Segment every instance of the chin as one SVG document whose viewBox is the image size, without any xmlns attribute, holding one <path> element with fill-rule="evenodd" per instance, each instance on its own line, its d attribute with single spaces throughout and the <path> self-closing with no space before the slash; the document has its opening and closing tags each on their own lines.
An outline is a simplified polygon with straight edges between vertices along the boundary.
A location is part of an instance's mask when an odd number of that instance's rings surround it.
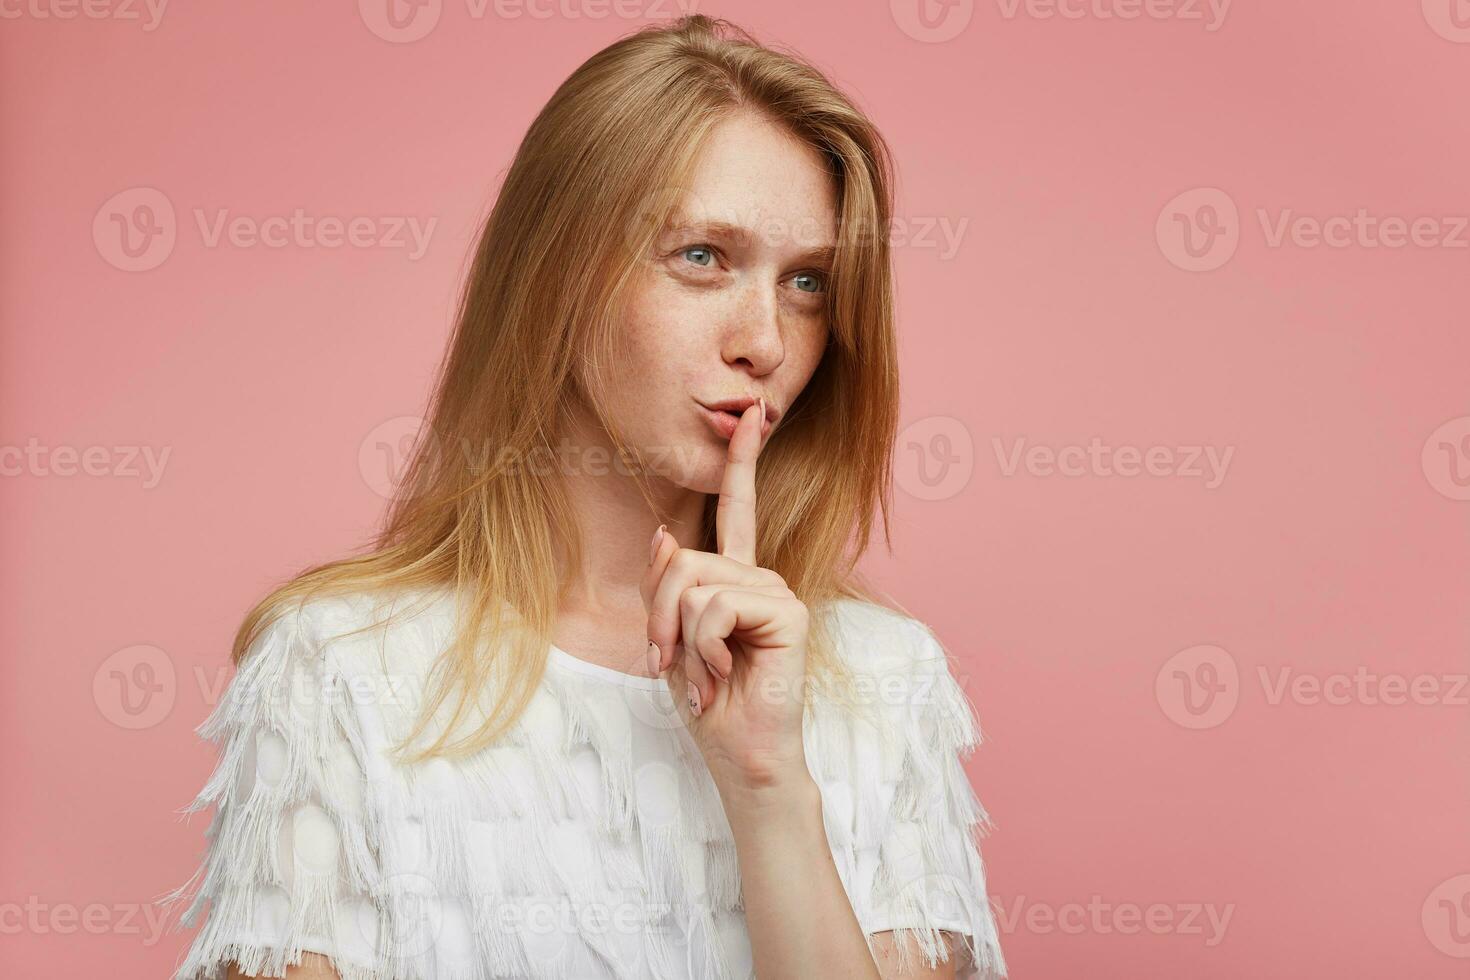
<svg viewBox="0 0 1470 980">
<path fill-rule="evenodd" d="M 723 475 L 724 457 L 712 458 L 705 451 L 697 456 L 685 455 L 682 461 L 677 459 L 673 460 L 670 475 L 671 481 L 688 490 L 712 494 L 719 492 Z"/>
<path fill-rule="evenodd" d="M 714 438 L 710 437 L 696 440 L 673 440 L 663 444 L 666 448 L 657 452 L 650 452 L 648 457 L 655 471 L 670 483 L 685 489 L 706 493 L 718 493 L 722 481 L 727 444 Z"/>
<path fill-rule="evenodd" d="M 719 494 L 722 476 L 718 473 L 712 473 L 708 477 L 697 480 L 684 485 L 688 490 L 709 494 Z"/>
</svg>

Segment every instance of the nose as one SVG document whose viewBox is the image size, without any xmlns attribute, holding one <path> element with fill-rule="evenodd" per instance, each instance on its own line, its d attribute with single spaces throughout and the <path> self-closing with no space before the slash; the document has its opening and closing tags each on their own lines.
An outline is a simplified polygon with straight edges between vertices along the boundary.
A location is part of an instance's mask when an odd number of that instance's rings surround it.
<svg viewBox="0 0 1470 980">
<path fill-rule="evenodd" d="M 752 283 L 733 297 L 735 305 L 729 316 L 723 342 L 722 356 L 726 363 L 744 367 L 755 375 L 765 375 L 776 369 L 783 362 L 785 353 L 781 330 L 778 286 L 765 286 Z"/>
</svg>

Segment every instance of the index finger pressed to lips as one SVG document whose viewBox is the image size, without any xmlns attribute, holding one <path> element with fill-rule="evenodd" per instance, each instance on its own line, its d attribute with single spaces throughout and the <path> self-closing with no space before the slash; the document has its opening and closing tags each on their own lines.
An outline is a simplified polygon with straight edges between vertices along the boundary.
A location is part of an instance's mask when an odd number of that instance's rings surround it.
<svg viewBox="0 0 1470 980">
<path fill-rule="evenodd" d="M 742 414 L 729 444 L 716 512 L 718 554 L 752 565 L 756 564 L 756 471 L 758 458 L 762 445 L 762 431 L 764 427 L 764 400 L 748 407 Z"/>
</svg>

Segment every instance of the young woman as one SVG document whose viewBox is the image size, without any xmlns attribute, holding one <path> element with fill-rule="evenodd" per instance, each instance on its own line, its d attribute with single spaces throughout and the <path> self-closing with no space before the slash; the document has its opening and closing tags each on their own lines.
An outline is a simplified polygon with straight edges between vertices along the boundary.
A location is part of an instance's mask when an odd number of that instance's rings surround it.
<svg viewBox="0 0 1470 980">
<path fill-rule="evenodd" d="M 200 733 L 222 743 L 220 766 L 190 809 L 216 806 L 204 865 L 168 902 L 195 891 L 183 922 L 210 908 L 177 977 L 408 978 L 827 978 L 1001 976 L 1005 973 L 977 842 L 986 819 L 960 764 L 979 734 L 970 705 L 926 625 L 875 600 L 851 569 L 868 544 L 875 502 L 887 520 L 898 391 L 888 246 L 891 192 L 888 152 L 871 123 L 815 69 L 719 21 L 698 15 L 626 37 L 589 59 L 561 86 L 527 132 L 483 231 L 424 433 L 373 550 L 307 571 L 259 603 L 236 636 L 237 675 Z"/>
</svg>

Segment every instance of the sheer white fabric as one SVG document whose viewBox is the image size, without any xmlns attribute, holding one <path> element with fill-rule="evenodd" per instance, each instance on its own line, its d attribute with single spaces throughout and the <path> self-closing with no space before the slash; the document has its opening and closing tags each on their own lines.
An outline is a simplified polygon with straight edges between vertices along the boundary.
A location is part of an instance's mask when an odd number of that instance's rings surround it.
<svg viewBox="0 0 1470 980">
<path fill-rule="evenodd" d="M 215 807 L 200 870 L 163 902 L 189 900 L 184 925 L 208 913 L 175 975 L 176 980 L 221 978 L 232 959 L 248 974 L 279 977 L 308 950 L 328 955 L 344 980 L 499 978 L 746 978 L 753 975 L 733 840 L 717 792 L 662 680 L 618 673 L 550 647 L 546 673 L 526 714 L 503 741 L 467 759 L 402 767 L 388 756 L 389 747 L 409 733 L 433 663 L 454 629 L 454 605 L 447 596 L 424 592 L 423 602 L 382 628 L 351 634 L 385 611 L 367 595 L 315 600 L 278 618 L 256 641 L 200 734 L 221 744 L 219 766 L 188 810 Z M 988 822 L 961 764 L 980 739 L 972 709 L 937 639 L 923 623 L 868 603 L 843 599 L 829 607 L 839 654 L 861 681 L 856 711 L 821 693 L 808 707 L 803 729 L 808 765 L 821 790 L 825 830 L 841 880 L 865 935 L 898 929 L 902 947 L 932 964 L 947 957 L 942 931 L 955 940 L 958 976 L 996 978 L 1005 972 L 978 844 Z"/>
</svg>

